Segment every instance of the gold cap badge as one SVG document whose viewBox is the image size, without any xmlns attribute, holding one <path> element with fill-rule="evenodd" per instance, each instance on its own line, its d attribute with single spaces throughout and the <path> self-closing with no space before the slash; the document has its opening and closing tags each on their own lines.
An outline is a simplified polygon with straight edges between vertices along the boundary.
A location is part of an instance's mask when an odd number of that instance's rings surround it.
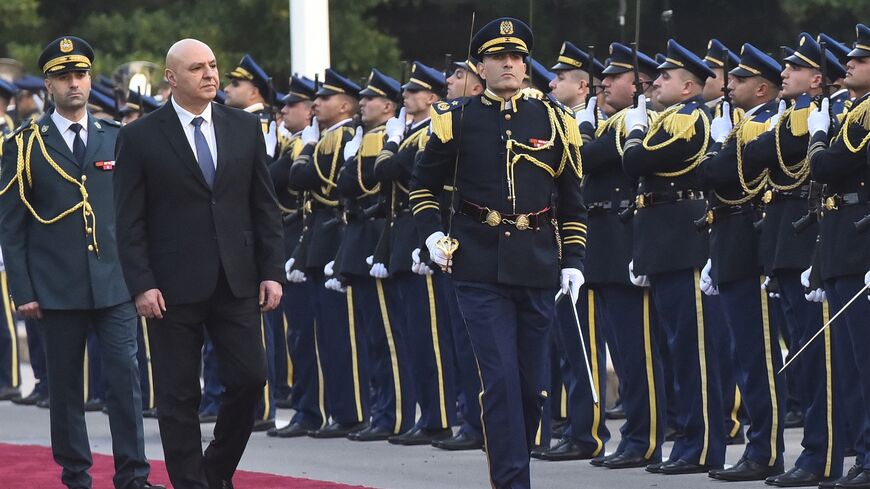
<svg viewBox="0 0 870 489">
<path fill-rule="evenodd" d="M 510 35 L 514 33 L 514 27 L 511 21 L 507 20 L 500 22 L 500 34 L 503 35 Z"/>
<path fill-rule="evenodd" d="M 73 42 L 69 38 L 65 38 L 60 42 L 59 47 L 60 51 L 64 53 L 68 53 L 74 50 Z"/>
</svg>

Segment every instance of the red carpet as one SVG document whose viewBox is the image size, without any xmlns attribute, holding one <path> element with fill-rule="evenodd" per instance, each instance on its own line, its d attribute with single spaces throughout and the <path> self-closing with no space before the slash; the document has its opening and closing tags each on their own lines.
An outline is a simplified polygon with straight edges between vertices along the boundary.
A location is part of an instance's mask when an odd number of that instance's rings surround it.
<svg viewBox="0 0 870 489">
<path fill-rule="evenodd" d="M 53 460 L 49 447 L 5 444 L 0 443 L 0 458 L 3 462 L 0 466 L 0 489 L 66 489 L 60 481 L 60 468 Z M 236 489 L 367 489 L 362 486 L 354 486 L 330 482 L 253 472 L 237 471 L 233 480 Z M 93 489 L 113 489 L 112 478 L 114 471 L 112 457 L 94 453 L 94 464 L 90 472 L 94 480 Z M 151 482 L 163 484 L 170 487 L 165 465 L 162 461 L 151 461 Z"/>
</svg>

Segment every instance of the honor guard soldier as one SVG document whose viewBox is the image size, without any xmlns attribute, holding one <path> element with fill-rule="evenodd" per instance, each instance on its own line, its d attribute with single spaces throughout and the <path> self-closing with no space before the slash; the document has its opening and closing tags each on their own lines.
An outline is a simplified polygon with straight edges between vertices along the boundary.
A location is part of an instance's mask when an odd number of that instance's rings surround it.
<svg viewBox="0 0 870 489">
<path fill-rule="evenodd" d="M 760 237 L 759 248 L 764 273 L 778 284 L 790 338 L 789 351 L 793 354 L 819 330 L 830 312 L 826 303 L 808 302 L 800 278 L 801 272 L 811 265 L 819 226 L 811 220 L 798 232 L 794 224 L 810 214 L 809 200 L 811 189 L 809 177 L 810 169 L 806 159 L 809 140 L 807 121 L 811 108 L 811 98 L 820 94 L 824 84 L 829 83 L 821 74 L 821 49 L 811 35 L 804 33 L 800 35 L 798 49 L 784 59 L 785 67 L 782 73 L 782 99 L 778 111 L 768 123 L 770 130 L 747 144 L 742 152 L 744 177 L 751 183 L 764 174 L 768 187 L 761 196 L 765 205 Z M 834 331 L 829 330 L 819 342 L 810 346 L 790 368 L 790 374 L 800 379 L 805 424 L 802 442 L 803 450 L 792 469 L 781 475 L 768 478 L 767 484 L 783 487 L 818 484 L 841 476 L 844 445 L 848 444 L 839 438 L 834 422 L 842 417 L 831 410 L 842 404 L 833 398 L 837 389 L 832 385 L 834 354 Z M 842 78 L 845 71 L 829 51 L 825 58 L 830 79 Z M 792 106 L 787 109 L 785 100 L 793 101 Z"/>
<path fill-rule="evenodd" d="M 353 305 L 347 301 L 352 295 L 325 288 L 324 268 L 336 256 L 343 232 L 336 179 L 343 162 L 344 147 L 352 139 L 355 129 L 352 118 L 357 113 L 359 86 L 333 69 L 327 69 L 323 83 L 316 93 L 312 123 L 303 130 L 300 136 L 303 148 L 290 168 L 289 183 L 291 189 L 306 193 L 303 235 L 286 268 L 293 283 L 307 282 L 315 309 L 315 340 L 326 392 L 326 410 L 333 423 L 308 434 L 317 438 L 343 437 L 368 427 L 369 397 L 366 342 L 362 331 L 357 331 Z"/>
<path fill-rule="evenodd" d="M 421 245 L 410 209 L 408 197 L 409 183 L 417 156 L 429 138 L 431 107 L 440 100 L 446 87 L 446 81 L 442 73 L 422 63 L 414 61 L 408 82 L 402 86 L 404 110 L 399 119 L 406 115 L 412 119 L 409 125 L 391 124 L 387 129 L 387 140 L 375 163 L 374 174 L 385 193 L 389 188 L 391 221 L 389 260 L 386 268 L 395 286 L 401 293 L 407 344 L 411 353 L 411 363 L 417 403 L 420 407 L 420 417 L 411 429 L 389 439 L 390 443 L 401 445 L 427 445 L 435 441 L 451 438 L 456 411 L 453 365 L 453 342 L 446 296 L 448 292 L 447 278 L 440 270 L 428 275 L 428 265 L 422 272 L 414 260 L 415 251 Z M 376 265 L 383 259 L 376 253 L 372 271 L 377 277 L 385 271 Z"/>
<path fill-rule="evenodd" d="M 308 432 L 323 427 L 325 422 L 325 398 L 315 338 L 315 313 L 312 294 L 313 290 L 308 284 L 289 281 L 284 285 L 281 310 L 286 330 L 285 334 L 289 358 L 286 362 L 287 385 L 292 385 L 288 406 L 295 411 L 288 425 L 267 431 L 267 435 L 285 438 L 306 436 Z M 312 108 L 316 90 L 312 81 L 303 77 L 291 76 L 289 93 L 281 99 L 284 105 L 281 111 L 283 127 L 287 132 L 280 157 L 269 166 L 283 218 L 285 249 L 285 259 L 291 258 L 301 239 L 304 223 L 304 202 L 302 193 L 289 187 L 289 173 L 292 162 L 300 155 L 304 146 L 301 140 L 301 131 L 311 124 Z M 276 389 L 276 406 L 281 407 L 281 396 Z M 276 369 L 276 378 L 280 377 L 280 369 Z M 276 367 L 280 366 L 276 357 Z"/>
<path fill-rule="evenodd" d="M 714 75 L 703 61 L 675 41 L 669 40 L 666 61 L 659 66 L 660 75 L 654 84 L 659 102 L 668 107 L 651 123 L 642 96 L 637 105 L 626 112 L 624 123 L 629 132 L 623 155 L 623 168 L 630 177 L 639 178 L 634 225 L 634 246 L 631 273 L 649 277 L 652 300 L 663 323 L 674 373 L 675 391 L 681 393 L 673 400 L 678 417 L 677 430 L 683 433 L 676 441 L 667 462 L 648 466 L 647 470 L 664 474 L 679 474 L 705 472 L 723 466 L 725 451 L 724 417 L 716 341 L 721 334 L 710 323 L 699 288 L 700 270 L 708 256 L 708 237 L 695 229 L 694 220 L 705 211 L 704 196 L 698 185 L 696 168 L 709 147 L 709 116 L 701 96 L 705 80 Z"/>
<path fill-rule="evenodd" d="M 583 282 L 582 266 L 586 239 L 585 211 L 580 192 L 581 165 L 579 151 L 580 137 L 571 111 L 549 96 L 539 99 L 522 94 L 521 88 L 533 39 L 530 27 L 515 18 L 498 18 L 475 33 L 470 48 L 472 56 L 482 61 L 476 67 L 488 86 L 482 95 L 441 103 L 433 106 L 433 133 L 415 170 L 411 185 L 411 203 L 420 238 L 425 241 L 434 263 L 451 273 L 480 371 L 482 416 L 491 483 L 496 488 L 530 488 L 529 455 L 541 423 L 541 411 L 548 396 L 546 376 L 550 328 L 556 315 L 553 294 L 560 284 L 566 301 L 576 299 Z M 445 183 L 455 180 L 455 220 L 444 223 L 438 198 Z"/>
<path fill-rule="evenodd" d="M 743 44 L 739 61 L 730 72 L 729 90 L 736 110 L 723 101 L 720 115 L 711 122 L 711 136 L 714 142 L 698 169 L 700 185 L 708 192 L 708 210 L 702 221 L 703 229 L 710 229 L 710 283 L 701 285 L 705 292 L 718 295 L 735 357 L 734 371 L 751 426 L 747 434 L 748 443 L 739 462 L 730 468 L 709 473 L 712 478 L 731 481 L 761 480 L 783 473 L 783 408 L 784 385 L 777 375 L 782 363 L 779 347 L 779 332 L 769 321 L 767 292 L 760 286 L 764 281 L 758 258 L 758 239 L 755 224 L 761 213 L 756 207 L 765 185 L 764 177 L 749 182 L 742 168 L 742 152 L 746 144 L 766 131 L 770 120 L 778 110 L 777 98 L 781 83 L 781 68 L 777 62 L 750 44 Z M 731 117 L 737 109 L 744 115 L 735 125 Z"/>
<path fill-rule="evenodd" d="M 106 368 L 104 378 L 108 391 L 107 403 L 112 432 L 116 467 L 115 486 L 121 489 L 159 488 L 148 483 L 149 465 L 145 458 L 139 381 L 135 357 L 136 313 L 122 274 L 115 237 L 113 187 L 114 149 L 119 125 L 113 121 L 95 119 L 85 108 L 91 84 L 90 70 L 94 55 L 90 44 L 74 36 L 64 36 L 48 44 L 39 58 L 46 88 L 55 101 L 56 109 L 19 127 L 6 142 L 3 159 L 0 240 L 7 263 L 11 293 L 23 318 L 39 319 L 44 335 L 50 374 L 52 450 L 62 470 L 61 481 L 71 489 L 90 488 L 92 483 L 88 470 L 92 462 L 85 424 L 83 398 L 83 368 L 85 345 L 89 329 L 93 328 L 100 339 L 100 356 Z"/>
<path fill-rule="evenodd" d="M 587 246 L 585 273 L 588 287 L 594 295 L 593 305 L 607 325 L 607 341 L 620 384 L 620 394 L 627 418 L 621 429 L 621 442 L 611 455 L 593 458 L 593 465 L 616 469 L 646 466 L 660 461 L 665 428 L 663 414 L 665 395 L 662 361 L 656 339 L 658 335 L 648 289 L 632 284 L 623 269 L 632 258 L 632 223 L 626 219 L 634 193 L 635 182 L 622 171 L 622 154 L 627 134 L 623 123 L 626 112 L 632 103 L 633 87 L 633 54 L 631 48 L 615 42 L 610 46 L 610 60 L 603 71 L 604 97 L 590 99 L 589 104 L 576 113 L 584 144 L 581 149 L 584 171 L 583 199 L 589 213 L 590 240 Z M 643 53 L 637 52 L 638 74 L 647 85 L 657 74 L 657 63 Z M 565 57 L 582 62 L 580 56 L 571 55 L 572 49 L 566 46 L 559 62 L 574 66 Z M 607 120 L 599 120 L 598 99 L 607 102 L 602 104 Z M 561 80 L 554 91 L 560 92 Z"/>
<path fill-rule="evenodd" d="M 271 110 L 274 95 L 271 85 L 271 79 L 249 54 L 245 54 L 238 66 L 227 75 L 231 83 L 224 89 L 226 96 L 226 104 L 258 115 L 261 121 L 264 134 L 266 138 L 267 154 L 273 158 L 276 153 L 277 137 L 275 128 L 271 125 L 273 121 Z"/>
<path fill-rule="evenodd" d="M 452 66 L 454 70 L 446 79 L 447 89 L 446 99 L 453 99 L 468 96 L 474 96 L 478 95 L 484 91 L 484 83 L 477 72 L 477 61 L 470 59 L 454 62 Z"/>
<path fill-rule="evenodd" d="M 606 353 L 604 329 L 599 324 L 594 292 L 585 285 L 580 291 L 581 298 L 576 305 L 570 301 L 563 301 L 558 305 L 553 334 L 555 351 L 561 362 L 561 380 L 565 385 L 567 400 L 567 421 L 560 440 L 556 445 L 532 452 L 533 457 L 548 460 L 566 460 L 589 459 L 604 454 L 605 444 L 611 436 L 607 429 L 603 409 L 607 402 L 601 385 L 606 385 Z M 589 73 L 600 74 L 604 67 L 596 60 L 569 42 L 564 42 L 557 63 L 551 68 L 557 73 L 550 83 L 553 98 L 576 112 L 584 109 L 590 89 Z M 599 403 L 593 401 L 584 360 L 587 356 L 592 361 L 594 388 L 600 395 Z M 587 351 L 584 357 L 577 324 L 572 307 L 576 308 Z M 586 263 L 591 264 L 588 254 Z"/>
<path fill-rule="evenodd" d="M 711 69 L 715 76 L 708 78 L 705 82 L 704 88 L 702 96 L 708 108 L 712 111 L 718 108 L 723 99 L 723 89 L 726 85 L 727 81 L 727 77 L 724 71 L 726 64 L 730 69 L 738 65 L 740 59 L 734 51 L 730 50 L 722 43 L 716 39 L 712 39 L 708 42 L 707 51 L 703 60 L 706 65 Z"/>
<path fill-rule="evenodd" d="M 338 175 L 338 188 L 343 200 L 343 220 L 347 222 L 339 251 L 334 261 L 326 266 L 332 270 L 332 278 L 326 284 L 334 290 L 346 290 L 348 301 L 355 309 L 359 334 L 364 335 L 368 344 L 372 398 L 371 419 L 369 428 L 348 435 L 349 440 L 370 441 L 384 440 L 413 428 L 416 409 L 413 380 L 399 293 L 391 280 L 372 277 L 367 258 L 372 255 L 383 233 L 386 214 L 378 204 L 381 187 L 374 175 L 375 163 L 385 143 L 387 126 L 403 131 L 405 126 L 404 113 L 396 117 L 398 102 L 401 98 L 401 87 L 399 82 L 373 69 L 364 89 L 359 92 L 360 102 L 361 127 L 357 127 L 355 137 L 344 147 L 344 163 Z"/>
<path fill-rule="evenodd" d="M 810 141 L 807 157 L 812 180 L 824 185 L 817 265 L 832 312 L 845 308 L 844 318 L 835 334 L 848 334 L 847 346 L 851 346 L 857 366 L 858 375 L 849 379 L 849 389 L 859 389 L 863 403 L 855 414 L 859 418 L 852 423 L 858 429 L 848 434 L 854 436 L 866 431 L 870 417 L 870 372 L 864 357 L 868 351 L 867 319 L 870 314 L 870 304 L 861 297 L 849 304 L 854 295 L 864 295 L 863 272 L 870 267 L 870 251 L 867 232 L 854 224 L 870 213 L 870 168 L 867 157 L 867 144 L 870 139 L 870 29 L 859 23 L 855 48 L 849 52 L 844 83 L 857 97 L 839 127 L 832 126 L 830 107 L 832 103 L 826 98 L 821 101 L 819 110 L 811 112 L 807 123 Z M 866 445 L 859 442 L 856 446 L 858 454 L 856 466 L 833 486 L 839 488 L 870 488 L 870 460 Z M 841 355 L 848 356 L 848 352 L 840 351 Z"/>
<path fill-rule="evenodd" d="M 21 384 L 17 329 L 13 315 L 14 309 L 10 296 L 8 286 L 8 281 L 2 255 L 0 253 L 0 293 L 2 293 L 2 317 L 0 317 L 0 401 L 12 400 L 21 398 L 20 385 Z M 18 91 L 17 87 L 4 79 L 0 79 L 0 142 L 15 129 L 14 123 L 11 117 L 7 112 L 7 107 Z M 2 156 L 2 146 L 0 146 L 0 156 Z"/>
<path fill-rule="evenodd" d="M 853 99 L 857 98 L 858 94 L 848 87 L 844 79 L 832 80 L 832 85 L 839 89 L 829 96 L 831 113 L 838 118 L 839 123 L 844 114 L 853 104 Z M 818 44 L 824 42 L 827 50 L 833 53 L 841 65 L 845 67 L 850 59 L 849 54 L 852 50 L 847 46 L 824 33 L 820 33 L 817 38 Z"/>
<path fill-rule="evenodd" d="M 126 124 L 138 119 L 144 115 L 152 112 L 161 106 L 160 102 L 150 96 L 142 94 L 137 91 L 128 91 L 127 98 L 125 105 L 118 111 L 122 124 Z"/>
</svg>

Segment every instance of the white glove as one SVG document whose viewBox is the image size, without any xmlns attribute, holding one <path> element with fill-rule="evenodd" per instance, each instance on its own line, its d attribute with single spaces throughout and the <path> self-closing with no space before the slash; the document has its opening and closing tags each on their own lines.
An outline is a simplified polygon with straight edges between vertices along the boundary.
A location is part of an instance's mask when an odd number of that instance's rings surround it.
<svg viewBox="0 0 870 489">
<path fill-rule="evenodd" d="M 275 152 L 277 147 L 278 138 L 276 124 L 274 121 L 271 121 L 268 127 L 268 131 L 264 135 L 266 151 L 269 157 L 274 157 Z"/>
<path fill-rule="evenodd" d="M 329 290 L 331 290 L 342 293 L 346 293 L 346 289 L 337 278 L 331 278 L 325 282 L 324 287 Z"/>
<path fill-rule="evenodd" d="M 825 293 L 822 288 L 812 289 L 809 293 L 804 294 L 807 301 L 812 302 L 823 302 L 825 299 Z M 802 272 L 800 277 L 801 283 L 805 288 L 810 288 L 810 276 L 812 272 L 812 266 Z"/>
<path fill-rule="evenodd" d="M 400 111 L 398 117 L 389 118 L 385 125 L 385 134 L 386 132 L 388 142 L 393 142 L 397 144 L 401 143 L 404 138 L 404 135 L 406 127 L 406 109 L 403 107 Z"/>
<path fill-rule="evenodd" d="M 711 123 L 711 136 L 714 141 L 718 143 L 724 142 L 727 137 L 731 132 L 733 128 L 733 123 L 731 119 L 730 104 L 727 102 L 723 102 L 721 109 L 721 115 L 713 119 Z"/>
<path fill-rule="evenodd" d="M 710 275 L 710 271 L 712 267 L 712 262 L 709 258 L 701 271 L 699 288 L 704 294 L 708 296 L 712 296 L 719 295 L 718 288 L 713 285 L 712 279 Z"/>
<path fill-rule="evenodd" d="M 429 251 L 430 257 L 433 262 L 440 267 L 447 270 L 449 272 L 452 265 L 452 260 L 449 260 L 446 254 L 436 246 L 438 240 L 445 237 L 445 233 L 438 231 L 433 233 L 426 239 L 425 243 Z"/>
<path fill-rule="evenodd" d="M 302 271 L 298 270 L 293 270 L 287 274 L 287 278 L 289 282 L 294 283 L 302 283 L 307 281 L 307 276 Z"/>
<path fill-rule="evenodd" d="M 787 106 L 787 102 L 783 99 L 779 101 L 778 110 L 776 114 L 770 117 L 768 131 L 774 130 L 779 120 L 786 110 Z"/>
<path fill-rule="evenodd" d="M 343 153 L 344 160 L 346 161 L 356 156 L 360 148 L 362 142 L 363 136 L 363 129 L 361 126 L 357 126 L 355 133 L 352 139 L 346 143 Z"/>
<path fill-rule="evenodd" d="M 370 276 L 375 278 L 384 279 L 389 277 L 389 273 L 386 267 L 383 263 L 373 263 L 373 256 L 368 256 L 366 259 L 366 263 L 371 266 L 370 271 Z"/>
<path fill-rule="evenodd" d="M 333 270 L 335 261 L 334 260 L 329 262 L 324 266 L 324 272 L 325 276 L 329 277 L 333 276 L 334 272 Z"/>
<path fill-rule="evenodd" d="M 0 254 L 0 272 L 5 272 L 5 262 L 1 251 Z"/>
<path fill-rule="evenodd" d="M 646 103 L 646 99 L 644 95 L 640 95 L 638 98 L 638 102 L 637 107 L 632 107 L 627 110 L 624 120 L 624 125 L 629 128 L 629 132 L 640 129 L 645 131 L 649 125 Z"/>
<path fill-rule="evenodd" d="M 585 278 L 583 274 L 579 269 L 573 268 L 563 268 L 561 271 L 561 290 L 563 294 L 567 294 L 575 305 L 579 297 L 579 293 L 580 289 L 585 282 Z"/>
<path fill-rule="evenodd" d="M 289 281 L 289 275 L 293 266 L 295 262 L 295 258 L 290 258 L 285 264 L 284 270 L 286 275 Z"/>
<path fill-rule="evenodd" d="M 865 275 L 865 285 L 870 286 L 870 271 L 868 271 Z M 870 300 L 870 295 L 868 295 L 868 300 Z"/>
<path fill-rule="evenodd" d="M 645 275 L 635 275 L 633 271 L 633 260 L 629 262 L 628 268 L 629 272 L 630 280 L 635 286 L 644 287 L 649 287 L 650 283 L 648 277 Z"/>
<path fill-rule="evenodd" d="M 430 276 L 434 274 L 434 271 L 427 265 L 421 262 L 420 257 L 420 248 L 415 248 L 412 253 L 412 271 L 419 275 L 426 276 Z"/>
<path fill-rule="evenodd" d="M 303 145 L 311 144 L 315 144 L 319 141 L 320 137 L 320 129 L 318 123 L 316 115 L 315 117 L 312 117 L 311 124 L 305 127 L 302 131 L 300 137 Z"/>
<path fill-rule="evenodd" d="M 767 276 L 766 275 L 765 280 L 761 285 L 761 289 L 766 290 L 771 280 L 769 276 Z"/>
<path fill-rule="evenodd" d="M 285 127 L 283 120 L 278 124 L 277 128 L 277 132 L 278 134 L 286 139 L 290 139 L 292 137 L 292 133 Z"/>
<path fill-rule="evenodd" d="M 588 123 L 595 127 L 597 123 L 597 97 L 591 97 L 583 110 L 581 110 L 575 114 L 578 126 L 583 123 Z"/>
<path fill-rule="evenodd" d="M 819 110 L 815 111 L 811 111 L 807 122 L 810 136 L 814 137 L 817 132 L 827 133 L 830 127 L 829 102 L 828 98 L 823 98 L 820 104 Z"/>
</svg>

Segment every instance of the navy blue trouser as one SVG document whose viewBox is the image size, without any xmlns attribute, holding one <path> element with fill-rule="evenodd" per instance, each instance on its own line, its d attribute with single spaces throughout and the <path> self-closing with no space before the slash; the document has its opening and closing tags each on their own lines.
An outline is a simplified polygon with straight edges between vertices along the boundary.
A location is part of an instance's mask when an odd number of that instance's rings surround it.
<svg viewBox="0 0 870 489">
<path fill-rule="evenodd" d="M 21 382 L 20 373 L 20 364 L 18 348 L 18 335 L 13 313 L 13 306 L 9 292 L 6 271 L 1 271 L 0 276 L 0 293 L 2 293 L 2 313 L 0 313 L 0 388 L 5 387 L 19 388 Z"/>
<path fill-rule="evenodd" d="M 94 327 L 88 331 L 86 351 L 86 362 L 85 367 L 87 374 L 85 385 L 83 390 L 84 394 L 84 398 L 88 401 L 100 401 L 105 400 L 105 387 L 103 381 L 103 368 L 101 358 L 99 354 L 100 346 L 98 335 Z"/>
<path fill-rule="evenodd" d="M 287 399 L 291 391 L 293 367 L 288 348 L 288 321 L 282 306 L 264 315 L 267 327 L 271 329 L 271 335 L 273 348 L 271 355 L 274 368 L 270 374 L 269 383 L 274 399 Z"/>
<path fill-rule="evenodd" d="M 708 327 L 716 335 L 713 344 L 717 345 L 719 352 L 718 358 L 723 406 L 723 419 L 726 437 L 733 437 L 739 435 L 742 426 L 739 416 L 742 406 L 742 392 L 738 389 L 737 374 L 737 368 L 734 347 L 727 323 L 722 302 L 719 295 L 713 296 L 705 296 L 704 300 L 705 314 L 708 319 Z"/>
<path fill-rule="evenodd" d="M 353 304 L 353 289 L 349 286 L 345 294 L 324 288 L 324 277 L 322 273 L 309 273 L 307 282 L 313 290 L 315 309 L 317 343 L 325 388 L 327 413 L 332 420 L 343 425 L 350 425 L 367 421 L 370 416 L 370 382 L 367 346 L 364 331 L 358 326 Z"/>
<path fill-rule="evenodd" d="M 571 310 L 574 306 L 568 297 L 564 297 L 556 307 L 556 316 L 554 332 L 562 359 L 563 369 L 563 381 L 566 385 L 568 398 L 568 424 L 563 436 L 572 440 L 593 456 L 602 455 L 606 443 L 611 436 L 606 426 L 603 409 L 606 404 L 605 390 L 607 366 L 605 341 L 603 332 L 604 328 L 595 304 L 595 293 L 586 287 L 582 287 L 576 305 L 577 319 Z M 592 371 L 593 385 L 599 397 L 599 404 L 594 403 L 583 350 L 577 323 L 578 318 L 586 349 L 585 353 Z"/>
<path fill-rule="evenodd" d="M 777 375 L 782 365 L 782 357 L 778 339 L 778 330 L 769 321 L 767 292 L 761 288 L 762 277 L 751 277 L 719 285 L 720 298 L 735 356 L 735 372 L 738 386 L 750 420 L 744 456 L 754 462 L 771 467 L 781 463 L 784 449 L 783 436 L 783 416 L 784 382 Z"/>
<path fill-rule="evenodd" d="M 315 329 L 315 308 L 313 302 L 314 289 L 307 283 L 289 283 L 284 286 L 284 293 L 282 297 L 282 308 L 288 324 L 288 337 L 287 342 L 293 366 L 293 376 L 291 396 L 291 406 L 295 412 L 291 422 L 298 423 L 308 428 L 317 429 L 326 425 L 326 415 L 325 392 Z"/>
<path fill-rule="evenodd" d="M 100 338 L 98 355 L 105 366 L 104 376 L 107 387 L 106 401 L 112 437 L 112 449 L 115 461 L 115 473 L 113 481 L 116 488 L 123 488 L 136 478 L 147 478 L 150 468 L 145 456 L 138 369 L 136 361 L 136 313 L 131 301 L 108 308 L 70 311 L 45 310 L 40 323 L 44 333 L 47 363 L 50 381 L 50 408 L 52 452 L 55 460 L 62 468 L 61 481 L 69 487 L 91 487 L 91 477 L 87 472 L 92 464 L 84 413 L 84 355 L 89 331 L 93 331 Z"/>
<path fill-rule="evenodd" d="M 804 413 L 804 431 L 802 441 L 803 450 L 794 465 L 824 477 L 837 478 L 842 475 L 843 447 L 839 426 L 841 414 L 838 410 L 840 400 L 836 395 L 837 388 L 834 384 L 834 361 L 837 356 L 833 332 L 830 328 L 810 346 L 801 355 L 789 368 L 790 374 L 798 378 L 802 387 L 800 396 Z M 779 270 L 776 274 L 779 284 L 784 315 L 791 330 L 795 348 L 790 348 L 789 357 L 801 347 L 820 329 L 829 314 L 828 304 L 807 302 L 798 270 Z"/>
<path fill-rule="evenodd" d="M 410 354 L 405 333 L 404 317 L 401 311 L 398 293 L 390 280 L 383 280 L 370 277 L 353 277 L 350 281 L 349 293 L 351 293 L 360 334 L 364 335 L 367 341 L 372 388 L 371 425 L 399 434 L 414 427 L 416 409 L 415 394 L 411 370 Z"/>
<path fill-rule="evenodd" d="M 648 288 L 614 284 L 599 284 L 592 288 L 597 291 L 596 298 L 601 302 L 600 311 L 607 321 L 608 341 L 612 359 L 620 380 L 620 394 L 626 418 L 620 429 L 621 439 L 617 452 L 633 455 L 641 455 L 648 459 L 660 459 L 661 447 L 664 440 L 666 395 L 664 372 L 658 344 L 655 313 Z"/>
<path fill-rule="evenodd" d="M 438 270 L 433 276 L 422 276 L 408 272 L 396 273 L 392 279 L 401 295 L 401 303 L 403 307 L 406 331 L 406 343 L 409 348 L 416 396 L 420 409 L 420 416 L 415 426 L 426 429 L 446 429 L 454 424 L 456 412 L 455 380 L 453 370 L 453 343 L 445 290 L 443 283 L 448 279 Z"/>
<path fill-rule="evenodd" d="M 832 326 L 835 328 L 834 335 L 845 337 L 847 345 L 851 347 L 852 356 L 847 351 L 839 350 L 839 356 L 846 361 L 846 372 L 835 368 L 836 375 L 850 375 L 842 378 L 849 379 L 847 388 L 858 392 L 858 406 L 852 406 L 852 411 L 844 414 L 854 422 L 846 428 L 854 431 L 845 433 L 851 438 L 857 439 L 854 445 L 857 452 L 857 463 L 863 466 L 865 470 L 870 470 L 870 420 L 870 366 L 864 357 L 870 350 L 870 335 L 868 335 L 868 318 L 870 318 L 870 305 L 865 294 L 861 294 L 844 312 Z M 826 280 L 824 289 L 831 306 L 830 312 L 832 316 L 849 302 L 856 293 L 864 287 L 863 275 L 854 274 Z"/>
<path fill-rule="evenodd" d="M 478 397 L 481 389 L 481 385 L 473 350 L 464 318 L 461 313 L 453 280 L 449 276 L 444 282 L 446 299 L 449 308 L 450 322 L 452 329 L 456 370 L 456 383 L 459 402 L 459 411 L 463 417 L 463 421 L 458 433 L 467 433 L 477 438 L 482 438 L 482 430 L 480 418 L 480 406 Z"/>
<path fill-rule="evenodd" d="M 456 281 L 455 286 L 459 303 L 476 357 L 483 388 L 480 398 L 482 413 L 484 438 L 489 465 L 491 482 L 496 489 L 519 489 L 530 488 L 529 454 L 540 425 L 548 389 L 547 362 L 551 328 L 555 318 L 554 289 L 526 288 L 493 284 Z"/>
<path fill-rule="evenodd" d="M 717 340 L 722 333 L 715 331 L 715 322 L 711 323 L 704 309 L 706 300 L 699 288 L 700 275 L 698 269 L 687 269 L 650 275 L 650 292 L 664 329 L 673 368 L 675 396 L 669 399 L 677 410 L 676 424 L 681 436 L 676 440 L 669 456 L 669 460 L 683 460 L 694 464 L 718 466 L 724 464 L 725 452 L 725 429 L 720 374 L 718 361 L 719 353 Z"/>
</svg>

